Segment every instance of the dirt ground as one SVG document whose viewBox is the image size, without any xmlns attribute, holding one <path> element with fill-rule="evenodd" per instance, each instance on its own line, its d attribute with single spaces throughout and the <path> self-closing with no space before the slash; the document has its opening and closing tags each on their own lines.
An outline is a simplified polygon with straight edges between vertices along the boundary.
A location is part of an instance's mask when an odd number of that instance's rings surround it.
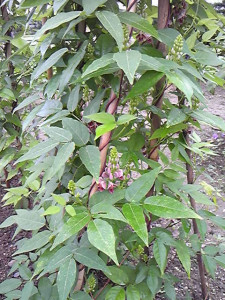
<svg viewBox="0 0 225 300">
<path fill-rule="evenodd" d="M 204 175 L 200 175 L 198 182 L 203 180 L 212 185 L 216 190 L 220 192 L 222 196 L 225 196 L 224 173 L 225 175 L 225 136 L 223 136 L 221 132 L 203 125 L 203 130 L 198 133 L 202 139 L 202 141 L 212 141 L 216 146 L 213 150 L 219 155 L 215 156 L 207 157 L 207 159 L 198 159 L 198 167 L 205 167 Z M 177 293 L 177 300 L 183 300 L 188 299 L 198 300 L 202 300 L 197 264 L 196 260 L 192 262 L 191 279 L 188 278 L 177 258 L 172 257 L 174 253 L 171 253 L 171 261 L 168 265 L 167 270 L 171 273 L 180 278 L 180 282 L 176 284 L 175 288 Z M 12 242 L 12 239 L 15 229 L 14 225 L 9 228 L 0 230 L 0 282 L 6 279 L 8 271 L 10 270 L 10 264 L 12 260 L 12 254 L 15 250 L 15 244 L 17 240 L 23 238 L 25 233 L 20 233 Z M 207 282 L 210 292 L 210 300 L 225 300 L 225 270 L 218 268 L 216 272 L 216 279 L 214 280 L 208 277 Z M 206 97 L 208 100 L 208 110 L 216 115 L 225 119 L 225 91 L 221 88 L 217 88 L 214 95 L 212 95 L 206 91 L 205 92 Z M 211 226 L 206 241 L 208 243 L 224 239 L 225 244 L 225 237 L 223 232 L 215 227 Z M 10 206 L 3 207 L 0 201 L 0 223 L 2 223 L 6 218 L 12 214 L 13 210 Z M 222 199 L 218 198 L 218 205 L 219 209 L 215 212 L 225 218 L 225 203 Z M 4 184 L 0 188 L 0 198 L 2 198 L 4 194 Z M 19 181 L 13 180 L 12 185 L 16 186 Z M 186 292 L 190 292 L 191 298 L 186 298 Z M 159 295 L 156 300 L 165 299 L 163 296 Z"/>
</svg>

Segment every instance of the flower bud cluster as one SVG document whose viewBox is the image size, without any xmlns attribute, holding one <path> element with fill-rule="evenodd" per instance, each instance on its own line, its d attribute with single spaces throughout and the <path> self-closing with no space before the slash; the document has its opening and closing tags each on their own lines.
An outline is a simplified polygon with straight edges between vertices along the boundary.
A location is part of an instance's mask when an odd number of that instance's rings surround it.
<svg viewBox="0 0 225 300">
<path fill-rule="evenodd" d="M 137 106 L 141 103 L 146 103 L 149 96 L 150 96 L 151 90 L 148 90 L 150 91 L 144 93 L 140 96 L 130 99 L 129 106 L 129 113 L 131 114 L 135 113 L 136 109 L 137 111 Z"/>
<path fill-rule="evenodd" d="M 88 85 L 85 84 L 83 88 L 83 93 L 82 98 L 85 103 L 89 102 L 91 99 L 91 91 L 88 86 Z"/>
<path fill-rule="evenodd" d="M 144 253 L 144 248 L 140 245 L 139 244 L 136 250 L 137 253 L 144 262 L 147 262 L 148 261 L 148 257 L 147 254 Z"/>
<path fill-rule="evenodd" d="M 111 193 L 113 193 L 115 187 L 118 187 L 122 185 L 124 180 L 130 176 L 127 173 L 125 178 L 124 172 L 120 167 L 118 162 L 119 160 L 117 149 L 113 147 L 110 152 L 109 159 L 104 171 L 99 179 L 98 188 L 99 191 L 107 190 Z"/>
<path fill-rule="evenodd" d="M 90 42 L 87 46 L 86 54 L 85 55 L 85 59 L 84 59 L 86 63 L 88 60 L 93 60 L 95 59 L 94 54 L 95 49 L 91 43 Z"/>
<path fill-rule="evenodd" d="M 168 54 L 166 58 L 169 60 L 172 60 L 176 62 L 179 62 L 181 57 L 183 54 L 182 50 L 183 48 L 183 39 L 182 35 L 178 35 L 175 40 L 174 43 L 173 47 L 170 49 Z"/>
<path fill-rule="evenodd" d="M 67 187 L 71 195 L 74 195 L 75 193 L 76 186 L 74 181 L 72 180 L 71 179 L 68 183 L 68 186 Z"/>
<path fill-rule="evenodd" d="M 93 276 L 93 272 L 89 277 L 86 282 L 85 289 L 87 293 L 94 292 L 94 291 L 96 287 L 96 279 L 94 275 Z"/>
</svg>

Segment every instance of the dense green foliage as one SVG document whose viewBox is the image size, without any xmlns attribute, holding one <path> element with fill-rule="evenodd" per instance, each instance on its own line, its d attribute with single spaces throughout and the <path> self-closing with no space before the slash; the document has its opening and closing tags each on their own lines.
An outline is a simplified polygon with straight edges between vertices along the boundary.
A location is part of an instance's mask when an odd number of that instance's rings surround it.
<svg viewBox="0 0 225 300">
<path fill-rule="evenodd" d="M 169 299 L 176 299 L 174 285 L 178 279 L 166 268 L 169 252 L 176 253 L 189 278 L 192 259 L 200 255 L 209 276 L 215 277 L 216 265 L 225 266 L 224 246 L 219 245 L 204 245 L 208 221 L 225 230 L 225 220 L 208 211 L 210 207 L 218 204 L 210 186 L 195 184 L 196 178 L 190 178 L 190 169 L 196 168 L 191 159 L 197 156 L 213 155 L 210 142 L 202 142 L 196 131 L 204 122 L 225 132 L 225 122 L 205 110 L 207 102 L 203 94 L 201 82 L 209 86 L 225 85 L 220 71 L 224 68 L 224 30 L 225 18 L 214 11 L 212 7 L 204 1 L 171 1 L 169 18 L 163 29 L 157 29 L 158 9 L 148 0 L 137 1 L 136 13 L 130 11 L 127 1 L 105 0 L 53 0 L 25 0 L 21 1 L 2 1 L 2 11 L 0 97 L 1 129 L 0 152 L 0 169 L 2 176 L 6 176 L 7 192 L 3 199 L 5 205 L 14 205 L 16 213 L 1 224 L 0 228 L 17 225 L 14 237 L 22 230 L 31 231 L 31 237 L 19 241 L 10 275 L 18 269 L 21 278 L 8 279 L 0 284 L 0 294 L 6 294 L 6 299 L 57 300 L 75 299 L 84 300 L 92 299 L 123 300 L 154 299 L 159 292 Z M 10 187 L 10 180 L 17 175 L 20 187 Z M 160 127 L 154 129 L 154 117 L 160 121 Z M 192 219 L 198 230 L 192 231 Z M 151 156 L 156 151 L 160 159 Z M 162 106 L 157 104 L 162 97 Z M 195 200 L 199 209 L 195 210 Z"/>
</svg>

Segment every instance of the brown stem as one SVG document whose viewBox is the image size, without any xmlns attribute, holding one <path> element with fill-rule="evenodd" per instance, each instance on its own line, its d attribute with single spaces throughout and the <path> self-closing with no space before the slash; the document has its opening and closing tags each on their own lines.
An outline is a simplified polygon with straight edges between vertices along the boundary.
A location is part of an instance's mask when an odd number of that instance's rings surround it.
<svg viewBox="0 0 225 300">
<path fill-rule="evenodd" d="M 197 260 L 198 264 L 199 272 L 200 277 L 202 294 L 203 300 L 207 300 L 209 295 L 208 296 L 208 291 L 206 283 L 205 272 L 204 264 L 203 263 L 202 256 L 201 252 L 198 252 L 197 255 Z M 187 183 L 189 184 L 193 184 L 194 182 L 194 173 L 192 165 L 191 165 L 188 163 L 186 163 L 187 177 Z M 196 220 L 197 219 L 193 219 L 192 221 L 194 234 L 198 235 L 199 239 L 200 237 L 200 235 Z M 189 134 L 189 130 L 188 130 L 183 131 L 183 132 L 187 145 L 190 145 Z M 191 207 L 192 207 L 195 212 L 196 210 L 196 203 L 194 199 L 190 196 L 189 196 Z M 186 152 L 191 162 L 192 159 L 191 149 L 186 149 Z"/>
<path fill-rule="evenodd" d="M 170 13 L 170 1 L 168 0 L 159 0 L 158 3 L 158 20 L 157 25 L 158 29 L 162 29 L 167 27 Z M 158 81 L 156 85 L 156 93 L 157 97 L 154 102 L 154 106 L 160 109 L 162 108 L 163 99 L 164 93 L 166 87 L 165 82 L 165 77 L 164 77 Z M 148 156 L 150 160 L 151 159 L 155 161 L 158 161 L 159 156 L 158 152 L 159 150 L 159 146 L 158 139 L 153 139 L 151 140 L 150 141 L 150 152 Z M 160 128 L 161 124 L 161 119 L 157 114 L 151 113 L 151 136 L 158 129 Z M 157 46 L 158 50 L 160 50 L 164 55 L 165 53 L 165 48 L 166 50 L 165 44 L 159 42 Z M 146 223 L 148 231 L 150 231 L 151 223 L 151 216 L 150 214 L 150 218 L 146 218 Z M 146 196 L 149 197 L 153 195 L 154 193 L 154 184 L 152 188 L 151 188 Z"/>
</svg>

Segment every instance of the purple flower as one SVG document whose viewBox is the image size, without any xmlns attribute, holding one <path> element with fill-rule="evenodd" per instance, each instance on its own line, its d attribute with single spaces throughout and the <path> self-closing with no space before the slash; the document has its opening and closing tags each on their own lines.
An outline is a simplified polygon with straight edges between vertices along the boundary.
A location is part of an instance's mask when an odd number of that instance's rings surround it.
<svg viewBox="0 0 225 300">
<path fill-rule="evenodd" d="M 117 169 L 114 174 L 114 177 L 119 179 L 122 180 L 124 179 L 123 172 L 123 170 L 121 169 Z"/>
<path fill-rule="evenodd" d="M 212 138 L 216 140 L 218 137 L 219 137 L 217 133 L 214 133 L 212 136 Z"/>
<path fill-rule="evenodd" d="M 111 195 L 114 191 L 114 184 L 111 182 L 108 183 L 108 188 L 107 188 L 110 194 L 111 192 Z"/>
<path fill-rule="evenodd" d="M 99 191 L 102 191 L 106 189 L 106 183 L 103 178 L 100 177 L 99 179 L 98 188 Z"/>
</svg>

